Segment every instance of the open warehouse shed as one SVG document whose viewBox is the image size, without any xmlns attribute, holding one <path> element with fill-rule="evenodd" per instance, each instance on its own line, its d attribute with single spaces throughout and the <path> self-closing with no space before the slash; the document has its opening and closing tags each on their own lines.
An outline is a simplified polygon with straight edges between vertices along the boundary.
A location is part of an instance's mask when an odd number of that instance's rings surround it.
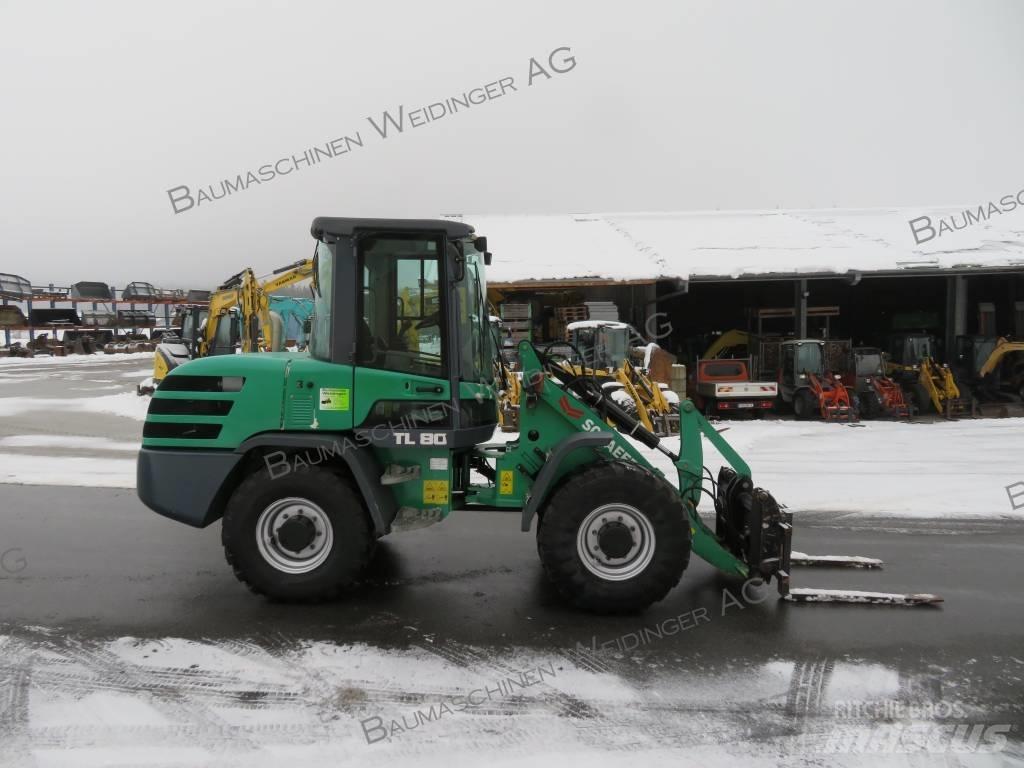
<svg viewBox="0 0 1024 768">
<path fill-rule="evenodd" d="M 855 343 L 883 346 L 887 333 L 903 330 L 924 330 L 937 336 L 944 351 L 952 349 L 957 336 L 972 334 L 1024 338 L 1024 212 L 992 213 L 978 222 L 962 208 L 919 210 L 892 209 L 591 214 L 552 216 L 465 216 L 489 240 L 496 256 L 489 272 L 489 292 L 494 302 L 530 303 L 536 340 L 551 339 L 559 327 L 551 321 L 557 307 L 592 301 L 614 301 L 621 318 L 687 360 L 714 334 L 733 328 L 793 335 L 853 339 Z M 921 218 L 927 216 L 937 234 L 925 240 Z"/>
</svg>

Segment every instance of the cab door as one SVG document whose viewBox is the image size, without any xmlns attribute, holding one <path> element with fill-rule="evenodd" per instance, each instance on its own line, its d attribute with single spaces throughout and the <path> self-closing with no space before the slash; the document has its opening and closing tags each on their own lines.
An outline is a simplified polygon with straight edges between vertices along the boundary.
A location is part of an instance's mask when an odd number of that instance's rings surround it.
<svg viewBox="0 0 1024 768">
<path fill-rule="evenodd" d="M 360 237 L 357 248 L 357 265 L 363 281 L 357 318 L 353 422 L 355 428 L 379 427 L 425 429 L 449 429 L 451 424 L 450 403 L 450 352 L 446 335 L 448 309 L 443 261 L 445 241 L 443 236 L 429 233 L 405 234 L 397 233 Z"/>
</svg>

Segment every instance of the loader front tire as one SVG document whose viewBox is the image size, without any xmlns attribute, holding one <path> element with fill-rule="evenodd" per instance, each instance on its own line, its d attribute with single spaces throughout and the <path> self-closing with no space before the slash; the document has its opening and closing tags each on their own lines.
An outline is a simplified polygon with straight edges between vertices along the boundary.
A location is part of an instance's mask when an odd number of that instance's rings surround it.
<svg viewBox="0 0 1024 768">
<path fill-rule="evenodd" d="M 262 469 L 249 476 L 236 489 L 227 504 L 222 523 L 222 541 L 227 561 L 237 577 L 255 593 L 286 602 L 316 602 L 332 599 L 354 584 L 372 556 L 375 540 L 361 497 L 347 480 L 326 468 L 305 466 L 275 479 Z"/>
<path fill-rule="evenodd" d="M 796 420 L 808 420 L 813 418 L 817 413 L 819 409 L 818 404 L 814 395 L 809 389 L 803 389 L 796 392 L 793 399 L 793 409 Z"/>
<path fill-rule="evenodd" d="M 664 598 L 678 583 L 689 561 L 691 544 L 689 523 L 679 492 L 665 480 L 633 464 L 621 461 L 592 464 L 567 475 L 544 503 L 537 532 L 538 551 L 545 571 L 565 600 L 580 609 L 600 614 L 635 613 Z"/>
<path fill-rule="evenodd" d="M 924 385 L 918 383 L 913 386 L 913 397 L 916 403 L 919 414 L 926 414 L 934 411 L 934 408 L 929 391 Z"/>
</svg>

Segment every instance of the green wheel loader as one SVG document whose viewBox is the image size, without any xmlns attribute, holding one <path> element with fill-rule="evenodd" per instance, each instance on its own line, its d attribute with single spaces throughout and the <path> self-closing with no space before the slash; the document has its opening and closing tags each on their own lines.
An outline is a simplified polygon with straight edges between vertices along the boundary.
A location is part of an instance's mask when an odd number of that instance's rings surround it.
<svg viewBox="0 0 1024 768">
<path fill-rule="evenodd" d="M 638 611 L 661 599 L 678 583 L 692 552 L 737 579 L 776 580 L 781 595 L 789 594 L 791 518 L 767 491 L 754 487 L 748 466 L 687 400 L 681 405 L 679 456 L 606 397 L 598 383 L 525 341 L 518 348 L 524 376 L 518 438 L 491 445 L 497 422 L 493 362 L 497 353 L 490 330 L 485 281 L 488 243 L 466 224 L 454 221 L 318 218 L 314 220 L 314 306 L 308 351 L 220 356 L 193 360 L 171 370 L 152 396 L 138 460 L 138 495 L 148 508 L 200 529 L 221 519 L 224 551 L 238 578 L 256 592 L 281 600 L 312 601 L 332 598 L 357 582 L 380 536 L 441 521 L 454 510 L 502 510 L 515 513 L 523 533 L 535 528 L 541 564 L 567 602 L 591 612 L 612 613 Z M 703 465 L 702 440 L 707 439 L 729 463 L 714 476 Z M 678 487 L 648 460 L 641 446 L 660 452 L 675 469 Z M 705 492 L 714 500 L 714 531 L 704 523 L 695 508 Z M 921 602 L 932 596 L 880 595 L 889 602 Z M 822 593 L 804 589 L 800 599 L 829 599 Z"/>
</svg>

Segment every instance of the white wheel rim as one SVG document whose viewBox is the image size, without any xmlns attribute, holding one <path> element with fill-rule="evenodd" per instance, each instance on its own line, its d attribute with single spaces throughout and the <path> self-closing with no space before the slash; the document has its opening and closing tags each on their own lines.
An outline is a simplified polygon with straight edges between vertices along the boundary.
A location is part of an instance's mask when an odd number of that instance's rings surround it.
<svg viewBox="0 0 1024 768">
<path fill-rule="evenodd" d="M 624 581 L 634 578 L 645 570 L 653 558 L 656 543 L 653 525 L 645 514 L 634 507 L 621 503 L 612 503 L 598 507 L 588 514 L 579 527 L 577 534 L 577 553 L 585 568 L 593 574 L 606 581 Z M 602 533 L 608 530 L 608 526 L 622 526 L 629 532 L 632 542 L 627 552 L 621 557 L 610 556 L 600 545 Z"/>
<path fill-rule="evenodd" d="M 264 509 L 257 520 L 256 531 L 257 546 L 264 560 L 278 571 L 294 575 L 309 573 L 324 563 L 333 549 L 333 529 L 328 517 L 321 507 L 307 499 L 296 497 L 287 497 L 274 502 Z M 305 525 L 310 526 L 313 534 L 309 545 L 298 551 L 287 548 L 280 542 L 279 533 L 283 525 L 300 517 Z"/>
</svg>

